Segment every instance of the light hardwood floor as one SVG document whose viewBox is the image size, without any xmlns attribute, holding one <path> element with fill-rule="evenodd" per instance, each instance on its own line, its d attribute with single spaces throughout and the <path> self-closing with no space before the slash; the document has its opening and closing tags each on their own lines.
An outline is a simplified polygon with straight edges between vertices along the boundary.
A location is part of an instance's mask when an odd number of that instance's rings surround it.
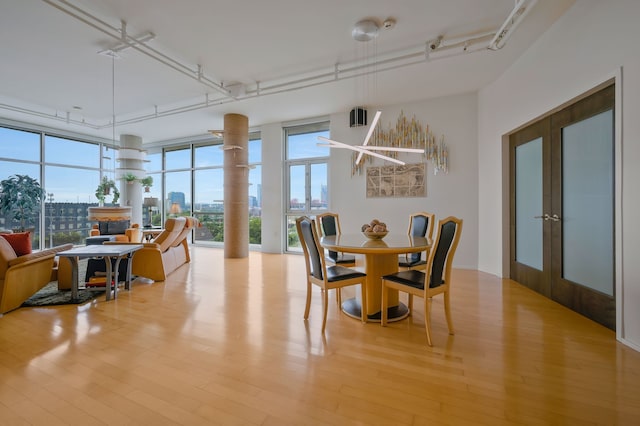
<svg viewBox="0 0 640 426">
<path fill-rule="evenodd" d="M 153 425 L 185 424 L 260 425 L 443 425 L 516 424 L 539 425 L 640 425 L 640 354 L 616 342 L 614 333 L 511 281 L 470 270 L 454 270 L 451 306 L 456 336 L 448 336 L 441 297 L 433 299 L 433 348 L 427 347 L 420 300 L 416 298 L 416 316 L 383 329 L 377 323 L 364 324 L 341 313 L 331 294 L 326 335 L 321 336 L 321 298 L 316 287 L 309 322 L 303 320 L 305 292 L 303 257 L 252 252 L 248 259 L 224 260 L 222 249 L 193 247 L 193 263 L 178 270 L 165 282 L 150 284 L 136 283 L 132 292 L 122 291 L 116 301 L 105 302 L 104 296 L 87 305 L 18 309 L 0 318 L 0 424 Z"/>
</svg>

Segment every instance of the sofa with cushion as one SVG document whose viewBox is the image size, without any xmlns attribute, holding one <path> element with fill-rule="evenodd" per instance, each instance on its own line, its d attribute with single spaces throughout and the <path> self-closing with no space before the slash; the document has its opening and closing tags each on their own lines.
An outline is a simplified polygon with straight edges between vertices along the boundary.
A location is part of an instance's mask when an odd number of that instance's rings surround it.
<svg viewBox="0 0 640 426">
<path fill-rule="evenodd" d="M 27 242 L 18 235 L 27 233 L 17 233 L 15 234 L 0 234 L 0 315 L 17 308 L 26 300 L 51 281 L 54 262 L 54 258 L 58 252 L 73 248 L 72 244 L 67 244 L 36 252 L 31 251 L 30 235 L 27 249 Z"/>
<path fill-rule="evenodd" d="M 176 218 L 171 218 L 166 220 L 163 231 L 155 238 L 153 242 L 143 244 L 143 248 L 134 252 L 132 260 L 132 274 L 138 276 L 145 277 L 157 281 L 164 281 L 168 275 L 184 264 L 190 262 L 190 257 L 188 243 L 188 236 L 195 227 L 199 226 L 199 222 L 196 218 L 190 217 L 180 217 Z"/>
</svg>

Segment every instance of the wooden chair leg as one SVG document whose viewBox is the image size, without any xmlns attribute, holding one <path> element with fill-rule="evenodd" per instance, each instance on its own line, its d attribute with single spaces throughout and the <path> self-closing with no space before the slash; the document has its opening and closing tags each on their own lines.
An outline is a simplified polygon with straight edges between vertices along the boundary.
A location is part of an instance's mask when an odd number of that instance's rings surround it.
<svg viewBox="0 0 640 426">
<path fill-rule="evenodd" d="M 384 327 L 387 325 L 387 316 L 388 294 L 388 290 L 384 284 L 384 279 L 383 282 L 382 288 L 381 307 L 381 326 Z"/>
<path fill-rule="evenodd" d="M 411 315 L 413 310 L 413 296 L 410 292 L 408 295 L 408 301 L 409 315 Z"/>
<path fill-rule="evenodd" d="M 311 298 L 312 288 L 311 283 L 308 279 L 307 282 L 307 288 L 306 305 L 304 315 L 304 320 L 308 319 L 310 310 Z"/>
<path fill-rule="evenodd" d="M 341 288 L 337 288 L 336 291 L 336 299 L 338 306 L 341 306 L 342 302 L 341 292 Z"/>
<path fill-rule="evenodd" d="M 322 298 L 323 304 L 323 319 L 321 332 L 324 333 L 325 331 L 327 317 L 328 305 L 328 289 L 323 290 L 323 300 Z"/>
<path fill-rule="evenodd" d="M 451 313 L 450 308 L 450 304 L 449 291 L 445 291 L 444 294 L 444 305 L 446 318 L 450 336 L 451 335 L 454 335 L 454 329 L 453 327 Z"/>
<path fill-rule="evenodd" d="M 429 346 L 434 346 L 432 345 L 431 330 L 430 312 L 431 304 L 431 299 L 425 297 L 424 302 L 424 315 L 426 334 L 427 338 L 427 342 Z"/>
<path fill-rule="evenodd" d="M 361 282 L 361 318 L 363 323 L 365 323 L 368 321 L 367 302 L 365 284 Z"/>
</svg>

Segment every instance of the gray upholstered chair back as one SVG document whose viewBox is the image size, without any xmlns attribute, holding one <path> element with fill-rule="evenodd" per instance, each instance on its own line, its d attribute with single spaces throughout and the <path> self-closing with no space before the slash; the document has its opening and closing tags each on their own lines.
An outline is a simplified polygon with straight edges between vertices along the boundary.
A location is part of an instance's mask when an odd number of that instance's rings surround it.
<svg viewBox="0 0 640 426">
<path fill-rule="evenodd" d="M 439 286 L 444 283 L 444 277 L 447 257 L 452 246 L 458 227 L 457 222 L 449 221 L 444 223 L 440 223 L 440 230 L 438 233 L 438 239 L 433 260 L 429 285 L 430 288 L 434 288 Z"/>
<path fill-rule="evenodd" d="M 323 234 L 327 236 L 332 236 L 337 235 L 337 226 L 335 216 L 323 216 L 321 219 L 320 223 L 322 227 Z"/>
<path fill-rule="evenodd" d="M 411 222 L 411 236 L 418 237 L 423 237 L 427 236 L 427 231 L 429 227 L 429 217 L 420 214 L 412 215 Z M 409 262 L 416 262 L 420 261 L 422 254 L 421 252 L 409 254 Z"/>
<path fill-rule="evenodd" d="M 311 269 L 310 274 L 314 277 L 321 280 L 323 279 L 322 263 L 318 246 L 314 220 L 307 217 L 303 217 L 298 220 L 298 225 L 299 237 L 301 244 L 304 244 L 306 254 L 308 257 L 309 265 Z"/>
<path fill-rule="evenodd" d="M 319 217 L 320 225 L 321 226 L 323 235 L 328 236 L 334 236 L 338 234 L 338 225 L 336 216 L 330 214 L 326 214 Z M 338 253 L 334 251 L 328 250 L 328 256 L 335 262 L 338 258 Z"/>
</svg>

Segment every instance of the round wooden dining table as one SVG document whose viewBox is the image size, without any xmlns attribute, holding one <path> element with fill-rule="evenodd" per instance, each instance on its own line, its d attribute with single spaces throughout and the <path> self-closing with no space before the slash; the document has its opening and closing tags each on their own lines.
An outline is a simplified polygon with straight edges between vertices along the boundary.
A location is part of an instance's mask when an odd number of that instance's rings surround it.
<svg viewBox="0 0 640 426">
<path fill-rule="evenodd" d="M 431 240 L 423 237 L 414 237 L 407 235 L 397 235 L 389 234 L 382 239 L 376 240 L 369 239 L 362 234 L 342 234 L 334 236 L 325 236 L 321 238 L 320 245 L 324 248 L 333 251 L 365 255 L 366 288 L 367 312 L 369 321 L 380 321 L 382 288 L 381 277 L 398 271 L 398 254 L 427 251 L 431 245 Z M 409 313 L 407 306 L 399 301 L 399 295 L 397 290 L 388 289 L 389 304 L 388 313 L 388 321 L 396 321 L 406 318 Z M 361 319 L 361 302 L 356 298 L 346 300 L 342 302 L 342 310 L 348 315 L 357 319 Z"/>
</svg>

